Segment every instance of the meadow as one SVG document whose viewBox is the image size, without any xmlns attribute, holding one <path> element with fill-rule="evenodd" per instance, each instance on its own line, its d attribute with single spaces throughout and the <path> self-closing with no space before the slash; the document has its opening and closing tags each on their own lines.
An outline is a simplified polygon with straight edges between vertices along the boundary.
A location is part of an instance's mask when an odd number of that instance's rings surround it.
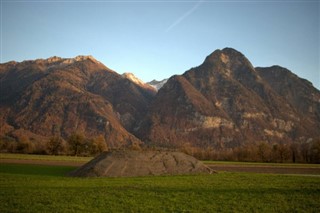
<svg viewBox="0 0 320 213">
<path fill-rule="evenodd" d="M 26 165 L 1 163 L 0 168 L 0 212 L 319 212 L 320 206 L 320 176 L 282 175 L 266 174 L 220 172 L 216 174 L 208 175 L 173 176 L 147 177 L 123 178 L 72 178 L 65 175 L 77 167 L 69 166 Z"/>
<path fill-rule="evenodd" d="M 3 159 L 25 160 L 53 161 L 75 162 L 81 162 L 85 163 L 94 158 L 92 157 L 72 156 L 56 155 L 44 155 L 26 154 L 20 154 L 4 153 L 0 153 L 0 160 Z"/>
</svg>

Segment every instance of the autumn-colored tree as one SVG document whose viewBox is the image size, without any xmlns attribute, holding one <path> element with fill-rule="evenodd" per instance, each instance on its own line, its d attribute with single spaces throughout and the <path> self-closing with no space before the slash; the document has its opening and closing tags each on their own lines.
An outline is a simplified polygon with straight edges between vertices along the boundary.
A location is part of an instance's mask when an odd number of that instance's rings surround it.
<svg viewBox="0 0 320 213">
<path fill-rule="evenodd" d="M 290 145 L 290 149 L 291 153 L 292 163 L 295 163 L 297 161 L 298 157 L 298 152 L 299 154 L 298 149 L 298 145 L 295 143 L 291 143 Z"/>
<path fill-rule="evenodd" d="M 63 143 L 63 141 L 61 137 L 57 136 L 53 137 L 51 137 L 47 144 L 47 150 L 49 154 L 53 155 L 57 155 L 64 151 L 65 147 Z"/>
<path fill-rule="evenodd" d="M 310 152 L 310 159 L 311 163 L 320 163 L 320 139 L 316 139 L 318 140 L 313 141 L 311 146 L 310 149 L 311 149 Z"/>
<path fill-rule="evenodd" d="M 310 163 L 311 161 L 311 152 L 310 154 L 311 146 L 312 146 L 311 142 L 307 141 L 300 144 L 300 151 L 302 156 L 302 160 L 303 162 Z"/>
<path fill-rule="evenodd" d="M 104 137 L 102 136 L 104 135 L 101 135 L 88 141 L 89 143 L 88 145 L 90 152 L 91 155 L 96 155 L 103 152 L 108 150 L 108 148 Z"/>
<path fill-rule="evenodd" d="M 286 161 L 289 157 L 290 155 L 290 151 L 289 147 L 285 144 L 279 144 L 278 149 L 278 153 L 279 161 L 282 163 Z"/>
<path fill-rule="evenodd" d="M 72 154 L 76 156 L 82 154 L 85 148 L 85 137 L 81 134 L 75 133 L 71 135 L 70 135 L 68 139 L 69 149 Z"/>
<path fill-rule="evenodd" d="M 257 153 L 259 157 L 262 162 L 266 162 L 270 161 L 270 149 L 269 145 L 265 142 L 260 142 L 258 145 L 257 149 Z"/>
<path fill-rule="evenodd" d="M 23 153 L 25 154 L 29 154 L 34 153 L 32 152 L 36 149 L 35 148 L 34 144 L 30 141 L 28 137 L 24 136 L 21 136 L 18 140 L 17 149 L 16 147 L 17 152 Z"/>
</svg>

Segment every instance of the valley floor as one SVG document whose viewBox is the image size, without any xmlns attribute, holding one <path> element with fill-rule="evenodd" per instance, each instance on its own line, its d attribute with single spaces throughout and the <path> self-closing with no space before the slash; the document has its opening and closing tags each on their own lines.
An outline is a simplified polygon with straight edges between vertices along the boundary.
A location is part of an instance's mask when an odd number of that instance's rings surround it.
<svg viewBox="0 0 320 213">
<path fill-rule="evenodd" d="M 320 208 L 320 179 L 318 175 L 312 176 L 273 174 L 265 174 L 242 172 L 226 172 L 220 171 L 216 174 L 206 175 L 164 176 L 125 178 L 72 178 L 65 175 L 92 158 L 66 157 L 62 156 L 0 155 L 0 212 L 317 212 Z M 247 168 L 256 167 L 251 163 L 205 162 L 212 167 L 224 169 L 231 168 L 235 163 L 239 167 Z M 305 165 L 309 169 L 319 169 L 319 165 Z M 60 164 L 62 163 L 74 163 L 73 166 Z M 274 169 L 282 166 L 273 165 Z M 297 165 L 286 165 L 291 168 Z M 255 164 L 261 167 L 265 164 Z"/>
<path fill-rule="evenodd" d="M 238 162 L 216 161 L 203 161 L 207 166 L 216 171 L 237 172 L 261 173 L 282 174 L 296 174 L 320 176 L 320 164 L 299 164 L 265 163 L 260 163 Z M 14 154 L 8 154 L 0 153 L 0 164 L 26 164 L 41 165 L 64 166 L 72 166 L 79 167 L 94 158 L 91 157 L 60 156 L 36 155 Z"/>
<path fill-rule="evenodd" d="M 210 168 L 216 171 L 237 172 L 261 173 L 280 174 L 311 175 L 320 177 L 320 165 L 313 165 L 315 166 L 307 165 L 298 165 L 294 166 L 290 165 L 269 165 L 267 164 L 263 165 L 259 164 L 255 165 L 253 164 L 249 165 L 243 164 L 207 164 Z"/>
</svg>

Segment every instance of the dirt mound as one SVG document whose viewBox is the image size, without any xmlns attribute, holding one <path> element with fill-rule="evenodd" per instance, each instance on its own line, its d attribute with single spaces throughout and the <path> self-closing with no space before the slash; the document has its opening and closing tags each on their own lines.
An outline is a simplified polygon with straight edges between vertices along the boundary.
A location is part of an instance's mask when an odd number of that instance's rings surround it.
<svg viewBox="0 0 320 213">
<path fill-rule="evenodd" d="M 130 177 L 137 176 L 160 175 L 194 174 L 201 173 L 212 173 L 212 170 L 204 165 L 204 164 L 193 157 L 180 152 L 158 151 L 114 151 L 103 153 L 81 167 L 71 173 L 71 176 L 86 177 L 100 177 L 104 176 L 109 177 Z"/>
</svg>

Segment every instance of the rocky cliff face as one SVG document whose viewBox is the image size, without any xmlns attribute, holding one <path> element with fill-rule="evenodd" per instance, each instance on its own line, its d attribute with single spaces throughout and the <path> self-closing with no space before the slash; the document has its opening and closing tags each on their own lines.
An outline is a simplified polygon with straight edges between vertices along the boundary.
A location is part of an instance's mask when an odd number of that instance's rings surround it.
<svg viewBox="0 0 320 213">
<path fill-rule="evenodd" d="M 149 114 L 136 134 L 144 140 L 149 142 L 166 146 L 182 146 L 189 144 L 200 147 L 210 147 L 221 148 L 234 147 L 244 143 L 264 141 L 280 143 L 294 141 L 301 141 L 320 136 L 319 129 L 320 120 L 319 115 L 319 92 L 307 81 L 299 78 L 283 68 L 277 67 L 255 69 L 244 55 L 233 49 L 227 48 L 222 50 L 218 50 L 209 55 L 201 65 L 186 72 L 180 76 L 172 76 L 160 90 L 150 108 Z"/>
<path fill-rule="evenodd" d="M 53 57 L 45 60 L 25 61 L 20 63 L 12 62 L 1 64 L 0 69 L 0 81 L 1 85 L 0 96 L 1 136 L 6 135 L 15 136 L 17 131 L 24 131 L 25 134 L 29 134 L 48 137 L 55 135 L 59 135 L 65 138 L 75 132 L 82 133 L 88 137 L 100 135 L 103 135 L 110 146 L 115 147 L 133 143 L 141 143 L 138 139 L 128 132 L 132 127 L 137 119 L 141 119 L 142 112 L 146 110 L 151 99 L 155 94 L 132 82 L 106 67 L 91 56 L 79 56 L 71 59 L 64 59 L 57 57 Z"/>
</svg>

